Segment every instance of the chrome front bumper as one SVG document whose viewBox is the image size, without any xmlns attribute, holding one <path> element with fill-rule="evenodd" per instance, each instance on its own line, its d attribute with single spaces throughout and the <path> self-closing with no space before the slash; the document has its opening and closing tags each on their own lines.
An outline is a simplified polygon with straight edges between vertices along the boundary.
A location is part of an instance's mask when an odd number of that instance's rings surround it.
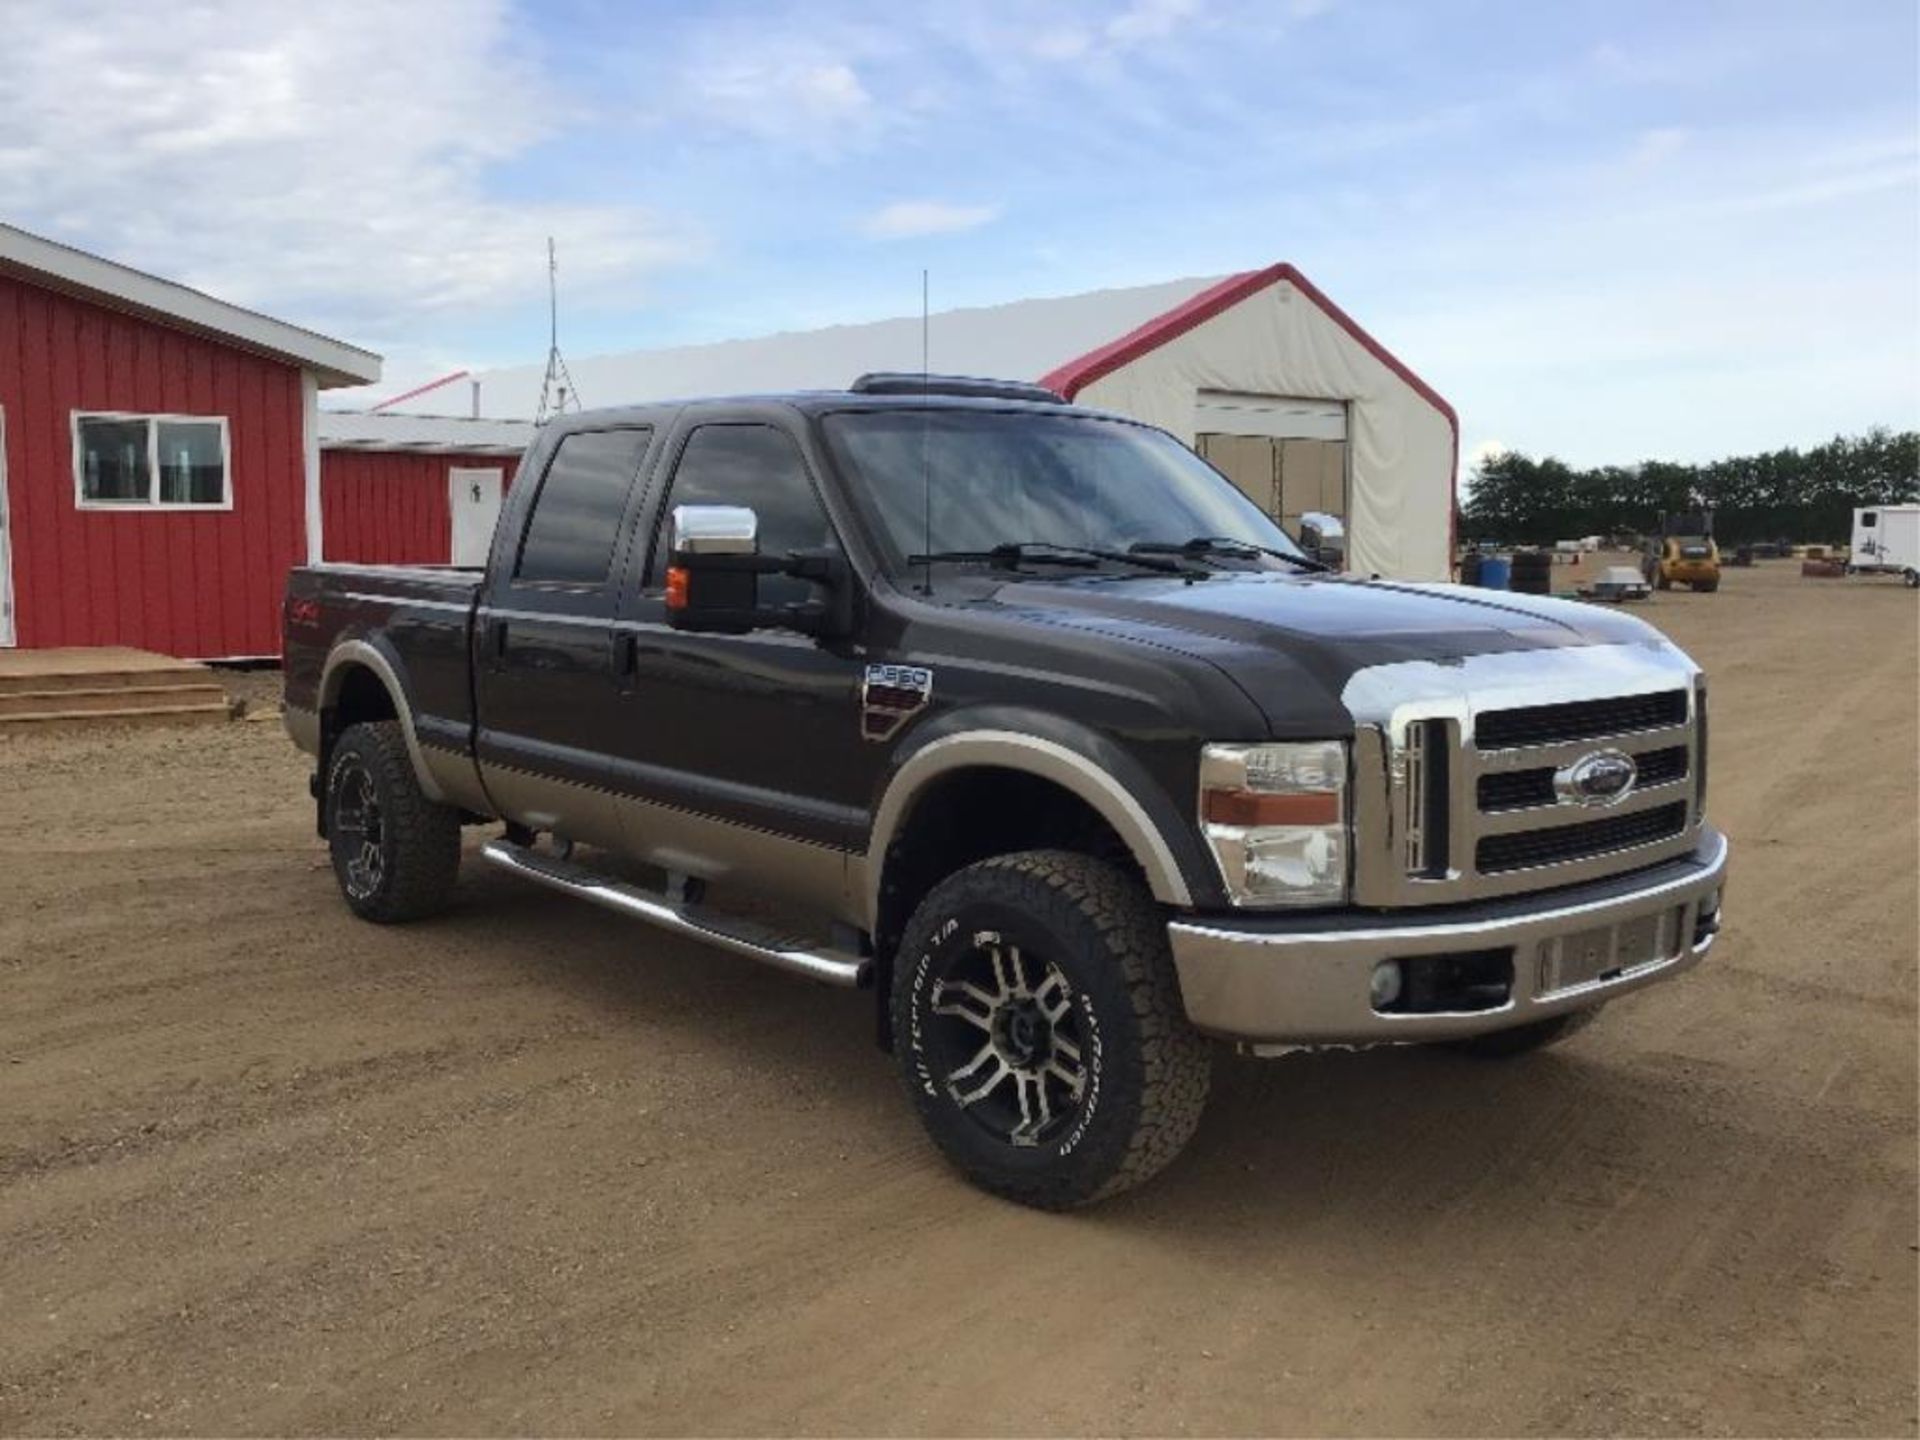
<svg viewBox="0 0 1920 1440">
<path fill-rule="evenodd" d="M 1181 920 L 1169 924 L 1169 937 L 1188 1016 L 1204 1032 L 1243 1042 L 1283 1045 L 1396 1043 L 1461 1037 L 1517 1026 L 1593 1005 L 1685 971 L 1706 955 L 1716 931 L 1729 846 L 1709 827 L 1693 853 L 1637 873 L 1550 893 L 1390 918 L 1382 912 L 1348 912 L 1337 917 Z M 1384 962 L 1500 951 L 1512 955 L 1512 984 L 1505 1002 L 1486 1009 L 1394 1013 L 1375 1010 L 1369 989 L 1375 968 Z M 1614 966 L 1601 956 L 1592 978 L 1558 987 L 1555 982 L 1567 945 L 1606 946 L 1625 924 L 1651 921 L 1657 934 L 1669 937 L 1650 959 Z"/>
</svg>

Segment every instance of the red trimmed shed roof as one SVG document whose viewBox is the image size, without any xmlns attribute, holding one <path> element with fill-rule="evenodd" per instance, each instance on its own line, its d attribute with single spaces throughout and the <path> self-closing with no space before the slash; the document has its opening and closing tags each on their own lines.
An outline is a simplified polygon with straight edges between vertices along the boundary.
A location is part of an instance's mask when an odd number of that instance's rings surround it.
<svg viewBox="0 0 1920 1440">
<path fill-rule="evenodd" d="M 1285 280 L 1419 394 L 1447 419 L 1458 438 L 1458 420 L 1455 411 L 1439 394 L 1290 264 L 1284 262 L 1264 268 L 1229 276 L 1115 340 L 1058 367 L 1041 378 L 1040 382 L 1071 400 L 1087 386 L 1200 325 L 1269 286 Z"/>
</svg>

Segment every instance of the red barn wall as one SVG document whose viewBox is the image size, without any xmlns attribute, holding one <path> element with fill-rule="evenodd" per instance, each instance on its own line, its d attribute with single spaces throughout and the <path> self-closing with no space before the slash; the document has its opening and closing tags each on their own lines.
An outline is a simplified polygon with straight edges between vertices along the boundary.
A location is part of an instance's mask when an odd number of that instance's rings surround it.
<svg viewBox="0 0 1920 1440">
<path fill-rule="evenodd" d="M 129 645 L 192 658 L 276 655 L 280 652 L 279 607 L 287 570 L 306 559 L 300 369 L 0 274 L 0 405 L 5 411 L 6 479 L 10 505 L 17 644 L 22 647 Z M 76 500 L 71 421 L 73 410 L 225 416 L 229 425 L 230 511 L 79 510 Z"/>
<path fill-rule="evenodd" d="M 447 564 L 451 546 L 451 518 L 448 501 L 448 473 L 451 468 L 497 468 L 503 471 L 503 492 L 512 485 L 518 461 L 514 456 L 335 449 L 321 452 L 322 548 L 326 561 L 371 564 Z"/>
</svg>

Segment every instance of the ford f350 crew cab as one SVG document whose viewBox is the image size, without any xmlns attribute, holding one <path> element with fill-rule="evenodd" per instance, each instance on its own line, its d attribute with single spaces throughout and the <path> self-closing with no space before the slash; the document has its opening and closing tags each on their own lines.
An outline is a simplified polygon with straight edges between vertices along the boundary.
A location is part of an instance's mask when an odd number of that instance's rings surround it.
<svg viewBox="0 0 1920 1440">
<path fill-rule="evenodd" d="M 314 759 L 318 824 L 348 906 L 368 921 L 414 920 L 449 901 L 466 824 L 502 823 L 483 858 L 531 881 L 783 968 L 874 994 L 877 1026 L 935 1143 L 976 1184 L 1029 1204 L 1066 1208 L 1127 1188 L 1166 1165 L 1192 1134 L 1207 1092 L 1212 1038 L 1264 1049 L 1435 1042 L 1512 1055 L 1568 1035 L 1615 997 L 1682 972 L 1706 954 L 1718 929 L 1727 844 L 1706 821 L 1707 693 L 1700 669 L 1650 627 L 1611 610 L 1495 592 L 1362 580 L 1327 572 L 1210 466 L 1165 433 L 1015 384 L 872 375 L 845 392 L 667 404 L 566 416 L 545 426 L 525 458 L 483 571 L 319 565 L 292 573 L 285 609 L 286 724 Z M 774 896 L 819 919 L 817 934 L 774 934 L 723 901 Z"/>
</svg>

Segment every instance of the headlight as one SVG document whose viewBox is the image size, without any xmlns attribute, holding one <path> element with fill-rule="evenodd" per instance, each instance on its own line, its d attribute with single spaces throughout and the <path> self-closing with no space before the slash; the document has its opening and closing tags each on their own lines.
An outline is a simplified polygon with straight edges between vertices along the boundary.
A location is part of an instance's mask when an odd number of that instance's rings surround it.
<svg viewBox="0 0 1920 1440">
<path fill-rule="evenodd" d="M 1205 746 L 1200 767 L 1199 821 L 1234 904 L 1242 906 L 1302 906 L 1339 904 L 1346 896 L 1348 873 L 1346 793 L 1349 755 L 1344 741 Z"/>
</svg>

